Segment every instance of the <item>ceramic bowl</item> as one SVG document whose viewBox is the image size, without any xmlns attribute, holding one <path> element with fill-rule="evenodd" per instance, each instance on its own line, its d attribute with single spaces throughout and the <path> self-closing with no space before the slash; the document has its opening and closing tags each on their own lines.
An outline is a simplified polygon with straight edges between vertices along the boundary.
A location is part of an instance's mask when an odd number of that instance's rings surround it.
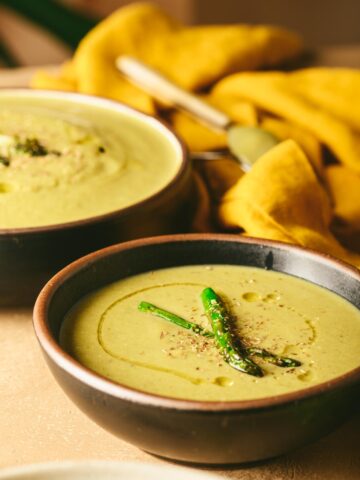
<svg viewBox="0 0 360 480">
<path fill-rule="evenodd" d="M 193 264 L 228 264 L 252 266 L 291 274 L 332 290 L 360 308 L 360 273 L 353 268 L 329 257 L 297 247 L 281 243 L 230 235 L 174 235 L 128 242 L 93 253 L 75 262 L 60 272 L 47 284 L 38 297 L 34 311 L 35 331 L 49 366 L 56 379 L 70 397 L 90 418 L 109 431 L 144 450 L 165 457 L 181 461 L 211 464 L 228 464 L 257 461 L 280 455 L 311 442 L 334 429 L 353 413 L 360 399 L 360 367 L 330 381 L 287 394 L 254 400 L 230 402 L 188 401 L 150 394 L 115 383 L 85 368 L 66 353 L 58 344 L 59 330 L 65 314 L 79 299 L 95 289 L 127 276 L 165 267 Z"/>
<path fill-rule="evenodd" d="M 136 119 L 168 139 L 174 151 L 174 158 L 178 159 L 178 169 L 174 177 L 161 190 L 144 200 L 125 208 L 102 215 L 72 222 L 32 228 L 14 228 L 8 229 L 0 228 L 0 305 L 20 305 L 33 303 L 40 289 L 53 274 L 70 262 L 92 251 L 121 241 L 153 235 L 188 231 L 195 192 L 187 153 L 182 143 L 170 129 L 158 120 L 117 102 L 101 98 L 73 93 L 19 89 L 2 89 L 0 93 L 0 107 L 2 99 L 15 99 L 17 106 L 25 101 L 33 106 L 44 106 L 49 100 L 67 104 L 74 111 L 79 111 L 87 105 L 102 109 L 109 110 L 124 116 Z"/>
<path fill-rule="evenodd" d="M 217 480 L 219 477 L 200 472 L 187 468 L 164 465 L 154 465 L 143 463 L 127 463 L 99 461 L 80 461 L 76 462 L 58 462 L 54 463 L 30 465 L 5 469 L 0 472 L 0 480 Z"/>
</svg>

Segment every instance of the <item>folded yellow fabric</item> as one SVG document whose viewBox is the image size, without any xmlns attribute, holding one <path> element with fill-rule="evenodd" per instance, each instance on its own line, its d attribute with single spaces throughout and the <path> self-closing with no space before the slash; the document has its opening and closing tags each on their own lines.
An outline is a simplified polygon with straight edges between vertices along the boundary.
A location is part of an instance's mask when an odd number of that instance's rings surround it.
<svg viewBox="0 0 360 480">
<path fill-rule="evenodd" d="M 266 66 L 274 66 L 298 54 L 302 48 L 302 42 L 298 36 L 284 29 L 271 27 L 239 25 L 229 26 L 204 26 L 187 28 L 172 19 L 152 3 L 137 3 L 118 10 L 93 29 L 81 42 L 70 65 L 55 79 L 42 72 L 36 74 L 31 85 L 37 88 L 48 88 L 52 86 L 59 89 L 73 89 L 83 93 L 106 96 L 123 101 L 150 113 L 155 112 L 155 105 L 151 98 L 121 78 L 115 67 L 115 59 L 122 54 L 131 54 L 157 68 L 185 88 L 195 90 L 209 85 L 228 74 L 236 71 L 254 69 Z"/>
<path fill-rule="evenodd" d="M 326 192 L 319 182 L 309 161 L 294 140 L 287 140 L 276 146 L 259 159 L 250 172 L 243 176 L 225 195 L 219 210 L 220 219 L 229 226 L 240 226 L 250 235 L 293 243 L 327 253 L 360 266 L 360 255 L 353 254 L 345 250 L 330 231 L 330 225 L 332 218 L 332 211 L 330 201 Z"/>
<path fill-rule="evenodd" d="M 197 231 L 209 231 L 217 229 L 237 229 L 249 235 L 290 242 L 331 254 L 360 267 L 360 135 L 360 71 L 348 69 L 312 68 L 289 72 L 259 72 L 249 71 L 265 67 L 274 67 L 295 56 L 302 50 L 302 43 L 298 36 L 285 30 L 273 27 L 240 25 L 224 26 L 184 27 L 152 4 L 140 3 L 120 9 L 101 23 L 83 39 L 72 60 L 63 66 L 58 77 L 39 71 L 32 80 L 32 87 L 71 90 L 114 98 L 153 114 L 162 114 L 150 96 L 128 83 L 115 69 L 115 59 L 122 54 L 130 54 L 153 66 L 180 85 L 190 90 L 206 89 L 205 99 L 227 113 L 233 121 L 243 125 L 259 126 L 271 132 L 282 142 L 262 157 L 249 173 L 244 174 L 234 162 L 226 158 L 211 162 L 198 161 L 194 164 L 196 183 L 198 187 L 198 209 L 194 217 L 193 228 Z M 166 112 L 174 127 L 193 151 L 220 149 L 226 148 L 226 135 L 211 130 L 179 112 Z"/>
<path fill-rule="evenodd" d="M 303 98 L 314 105 L 328 112 L 343 121 L 353 129 L 360 131 L 360 99 L 359 95 L 360 71 L 351 69 L 339 68 L 311 68 L 298 71 L 294 74 L 289 76 L 289 82 L 293 91 L 297 92 Z"/>
<path fill-rule="evenodd" d="M 352 128 L 355 122 L 350 125 L 345 123 L 345 118 L 350 116 L 349 112 L 354 112 L 354 118 L 360 117 L 360 104 L 357 98 L 360 93 L 360 73 L 352 69 L 332 70 L 311 69 L 307 71 L 301 71 L 292 73 L 272 72 L 261 73 L 257 72 L 236 74 L 226 78 L 218 83 L 211 94 L 215 97 L 231 98 L 235 104 L 245 100 L 253 103 L 259 108 L 285 119 L 311 133 L 321 142 L 329 148 L 339 161 L 360 173 L 360 133 Z M 329 106 L 328 98 L 317 97 L 317 102 L 308 99 L 311 95 L 309 85 L 296 82 L 305 76 L 309 74 L 312 78 L 313 91 L 316 91 L 324 80 L 325 75 L 328 79 L 328 85 L 334 84 L 331 110 L 328 110 Z M 346 94 L 338 87 L 341 83 L 351 85 L 351 95 Z M 336 110 L 336 116 L 332 113 Z"/>
</svg>

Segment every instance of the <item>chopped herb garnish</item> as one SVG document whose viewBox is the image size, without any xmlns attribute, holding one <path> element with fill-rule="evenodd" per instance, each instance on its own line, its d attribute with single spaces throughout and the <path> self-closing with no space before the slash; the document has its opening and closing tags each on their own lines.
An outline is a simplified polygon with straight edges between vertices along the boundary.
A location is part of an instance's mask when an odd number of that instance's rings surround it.
<svg viewBox="0 0 360 480">
<path fill-rule="evenodd" d="M 45 156 L 48 154 L 48 150 L 43 146 L 37 138 L 31 138 L 27 137 L 24 141 L 18 141 L 15 146 L 15 148 L 17 151 L 25 153 L 30 155 L 31 156 Z"/>
<path fill-rule="evenodd" d="M 98 147 L 98 153 L 105 153 L 106 151 L 105 147 L 101 145 L 99 146 Z"/>
<path fill-rule="evenodd" d="M 1 164 L 7 167 L 10 165 L 10 159 L 7 157 L 0 155 L 0 164 Z"/>
</svg>

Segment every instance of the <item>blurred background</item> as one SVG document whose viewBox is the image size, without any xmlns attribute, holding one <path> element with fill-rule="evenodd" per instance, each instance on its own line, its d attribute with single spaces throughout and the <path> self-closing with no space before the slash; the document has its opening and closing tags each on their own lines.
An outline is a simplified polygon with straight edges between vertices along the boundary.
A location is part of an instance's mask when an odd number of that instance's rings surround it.
<svg viewBox="0 0 360 480">
<path fill-rule="evenodd" d="M 331 53 L 332 58 L 339 56 L 339 64 L 347 64 L 347 55 L 354 61 L 354 50 L 360 43 L 360 0 L 188 0 L 154 0 L 153 2 L 167 10 L 170 14 L 186 24 L 225 23 L 235 22 L 244 23 L 268 23 L 288 27 L 302 34 L 309 47 L 315 46 Z M 0 67 L 10 67 L 34 65 L 57 64 L 69 57 L 83 35 L 101 19 L 121 6 L 134 2 L 124 0 L 0 0 Z"/>
</svg>

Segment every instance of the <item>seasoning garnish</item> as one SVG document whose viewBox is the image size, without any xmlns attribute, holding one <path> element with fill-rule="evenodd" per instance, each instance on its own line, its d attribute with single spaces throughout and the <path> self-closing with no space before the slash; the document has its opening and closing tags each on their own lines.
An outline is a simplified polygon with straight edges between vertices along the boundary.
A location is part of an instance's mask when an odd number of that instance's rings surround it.
<svg viewBox="0 0 360 480">
<path fill-rule="evenodd" d="M 17 141 L 15 145 L 15 149 L 19 152 L 22 152 L 27 154 L 33 157 L 40 156 L 45 156 L 49 153 L 47 149 L 41 143 L 37 138 L 33 137 L 28 137 L 23 141 Z"/>
<path fill-rule="evenodd" d="M 267 362 L 282 368 L 294 368 L 301 365 L 301 361 L 287 357 L 280 356 L 259 347 L 250 347 L 243 345 L 240 340 L 231 331 L 231 318 L 219 296 L 210 288 L 206 288 L 202 293 L 201 297 L 208 317 L 214 331 L 210 331 L 195 323 L 187 320 L 173 313 L 158 307 L 156 305 L 143 301 L 138 306 L 139 310 L 146 313 L 152 313 L 157 316 L 201 336 L 213 339 L 218 343 L 225 360 L 228 364 L 237 370 L 255 376 L 263 376 L 263 372 L 260 367 L 248 357 L 257 356 Z"/>
<path fill-rule="evenodd" d="M 99 148 L 97 149 L 98 153 L 105 153 L 106 151 L 105 147 L 101 145 L 97 147 Z"/>
</svg>

